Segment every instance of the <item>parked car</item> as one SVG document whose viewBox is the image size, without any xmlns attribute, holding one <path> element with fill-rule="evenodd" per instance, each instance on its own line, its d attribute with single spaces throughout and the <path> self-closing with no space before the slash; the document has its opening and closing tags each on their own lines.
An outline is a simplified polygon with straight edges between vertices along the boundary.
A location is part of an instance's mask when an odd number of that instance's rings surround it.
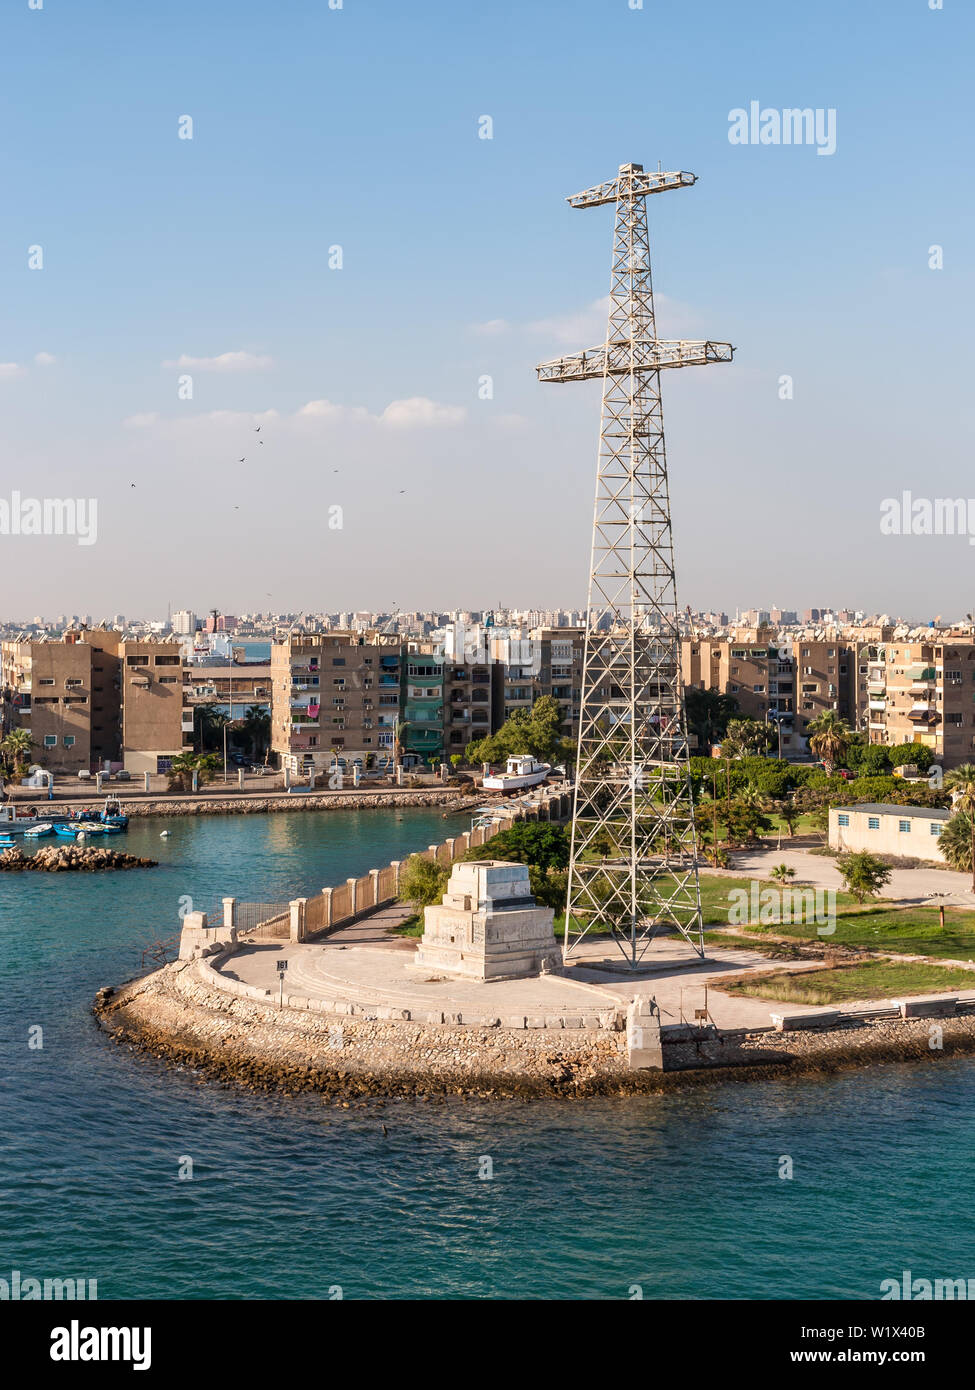
<svg viewBox="0 0 975 1390">
<path fill-rule="evenodd" d="M 126 781 L 131 780 L 131 773 L 125 770 L 121 770 L 114 774 L 116 779 L 122 781 Z"/>
<path fill-rule="evenodd" d="M 83 769 L 77 773 L 79 779 L 86 780 L 91 780 L 92 776 L 91 771 Z"/>
</svg>

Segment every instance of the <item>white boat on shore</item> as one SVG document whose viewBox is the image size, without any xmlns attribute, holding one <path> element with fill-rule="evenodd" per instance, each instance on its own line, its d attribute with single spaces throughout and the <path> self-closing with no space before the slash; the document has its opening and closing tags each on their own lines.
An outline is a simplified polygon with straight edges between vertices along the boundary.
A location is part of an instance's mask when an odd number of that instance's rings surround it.
<svg viewBox="0 0 975 1390">
<path fill-rule="evenodd" d="M 505 773 L 490 773 L 483 778 L 482 785 L 484 789 L 511 792 L 540 784 L 548 777 L 552 770 L 551 765 L 540 762 L 530 755 L 516 755 L 508 758 Z"/>
</svg>

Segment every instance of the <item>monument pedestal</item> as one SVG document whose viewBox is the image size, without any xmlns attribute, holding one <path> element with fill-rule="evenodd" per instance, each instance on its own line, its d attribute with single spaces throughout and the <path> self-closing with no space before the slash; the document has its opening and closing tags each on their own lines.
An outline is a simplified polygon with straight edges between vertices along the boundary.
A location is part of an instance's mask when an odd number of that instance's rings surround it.
<svg viewBox="0 0 975 1390">
<path fill-rule="evenodd" d="M 538 906 L 531 894 L 528 866 L 511 862 L 482 860 L 455 864 L 442 902 L 424 909 L 424 932 L 414 959 L 413 967 L 463 978 L 487 981 L 551 973 L 561 968 L 562 955 L 553 933 L 554 910 Z"/>
</svg>

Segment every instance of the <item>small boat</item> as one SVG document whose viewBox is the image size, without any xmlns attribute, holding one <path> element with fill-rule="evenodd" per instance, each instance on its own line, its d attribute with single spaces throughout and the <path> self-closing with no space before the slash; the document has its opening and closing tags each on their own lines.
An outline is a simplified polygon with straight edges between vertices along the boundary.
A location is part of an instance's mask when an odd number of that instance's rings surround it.
<svg viewBox="0 0 975 1390">
<path fill-rule="evenodd" d="M 129 822 L 129 817 L 122 812 L 121 802 L 117 796 L 111 795 L 106 797 L 103 808 L 98 817 L 99 821 L 104 825 L 112 825 L 121 830 L 127 829 Z"/>
<path fill-rule="evenodd" d="M 79 828 L 77 824 L 59 823 L 54 826 L 56 835 L 67 838 L 76 839 Z"/>
<path fill-rule="evenodd" d="M 52 833 L 54 829 L 53 824 L 48 822 L 42 822 L 34 825 L 24 831 L 25 838 L 34 839 L 43 837 Z"/>
<path fill-rule="evenodd" d="M 163 830 L 165 831 L 160 832 L 160 838 L 167 838 L 170 836 L 170 832 L 167 830 Z"/>
<path fill-rule="evenodd" d="M 509 792 L 540 784 L 545 781 L 551 771 L 551 765 L 538 762 L 532 755 L 516 755 L 508 758 L 505 773 L 492 773 L 482 779 L 482 788 Z"/>
<path fill-rule="evenodd" d="M 15 841 L 9 836 L 3 835 L 5 836 L 0 836 L 0 850 L 15 847 Z"/>
</svg>

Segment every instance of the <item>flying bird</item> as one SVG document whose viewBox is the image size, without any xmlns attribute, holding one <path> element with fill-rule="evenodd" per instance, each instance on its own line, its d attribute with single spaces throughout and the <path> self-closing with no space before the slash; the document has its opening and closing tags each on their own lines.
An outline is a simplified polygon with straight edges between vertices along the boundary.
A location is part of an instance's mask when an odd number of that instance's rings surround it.
<svg viewBox="0 0 975 1390">
<path fill-rule="evenodd" d="M 246 461 L 246 459 L 245 457 L 241 457 L 243 458 L 239 459 L 239 462 L 242 463 Z"/>
<path fill-rule="evenodd" d="M 254 432 L 260 432 L 261 426 L 257 426 Z"/>
</svg>

